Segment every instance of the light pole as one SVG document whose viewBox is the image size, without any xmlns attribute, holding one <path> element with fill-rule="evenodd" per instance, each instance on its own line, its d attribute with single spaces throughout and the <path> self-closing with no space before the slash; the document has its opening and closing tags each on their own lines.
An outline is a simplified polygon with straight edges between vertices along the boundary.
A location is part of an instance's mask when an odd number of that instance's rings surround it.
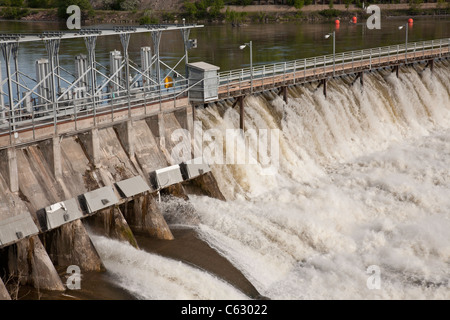
<svg viewBox="0 0 450 320">
<path fill-rule="evenodd" d="M 331 36 L 333 37 L 333 78 L 335 75 L 335 31 L 333 31 L 333 32 L 326 35 L 325 36 L 326 40 L 327 39 Z"/>
<path fill-rule="evenodd" d="M 405 27 L 406 36 L 405 47 L 405 64 L 407 61 L 407 53 L 408 37 L 408 23 L 405 23 L 405 25 L 402 25 L 398 27 L 399 30 L 403 29 Z"/>
<path fill-rule="evenodd" d="M 251 93 L 253 90 L 253 70 L 252 53 L 252 41 L 249 41 L 249 43 L 245 43 L 245 44 L 239 46 L 239 47 L 242 51 L 246 46 L 249 46 L 250 50 L 250 68 L 251 86 Z"/>
</svg>

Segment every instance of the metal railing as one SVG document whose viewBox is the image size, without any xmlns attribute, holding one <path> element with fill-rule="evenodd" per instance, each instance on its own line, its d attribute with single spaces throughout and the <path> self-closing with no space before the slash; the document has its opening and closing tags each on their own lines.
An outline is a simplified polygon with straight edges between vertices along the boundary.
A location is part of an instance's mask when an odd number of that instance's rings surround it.
<svg viewBox="0 0 450 320">
<path fill-rule="evenodd" d="M 363 68 L 367 69 L 387 63 L 391 64 L 404 63 L 429 56 L 438 57 L 449 54 L 450 50 L 450 38 L 404 44 L 337 53 L 334 60 L 332 55 L 327 55 L 302 59 L 280 63 L 268 64 L 251 68 L 245 68 L 221 72 L 218 74 L 220 91 L 230 96 L 232 92 L 247 89 L 252 92 L 258 89 L 263 89 L 267 86 L 273 85 L 277 85 L 288 82 L 292 83 L 303 82 L 312 77 L 327 75 L 338 75 L 346 73 L 353 73 Z"/>
<path fill-rule="evenodd" d="M 114 114 L 125 111 L 131 112 L 132 109 L 160 103 L 174 101 L 175 106 L 176 100 L 183 97 L 187 97 L 188 84 L 186 79 L 180 80 L 173 80 L 168 87 L 166 83 L 159 85 L 155 84 L 127 89 L 123 88 L 113 92 L 101 91 L 92 96 L 89 91 L 82 91 L 77 97 L 68 95 L 66 98 L 58 99 L 55 104 L 49 101 L 39 104 L 37 98 L 34 98 L 29 108 L 16 108 L 12 113 L 7 104 L 0 112 L 4 116 L 0 118 L 0 136 L 6 134 L 13 135 L 17 132 L 32 131 L 34 137 L 35 131 L 41 128 L 52 126 L 55 130 L 59 124 L 69 121 L 74 121 L 77 128 L 77 122 L 91 117 L 94 125 L 99 118 L 106 115 L 111 115 L 111 122 L 114 122 Z M 156 110 L 160 111 L 161 105 L 155 107 Z"/>
<path fill-rule="evenodd" d="M 128 118 L 131 117 L 131 110 L 138 107 L 160 103 L 160 109 L 163 102 L 174 101 L 174 108 L 178 98 L 187 97 L 189 90 L 194 90 L 199 82 L 189 85 L 189 80 L 184 78 L 180 80 L 173 79 L 170 85 L 149 81 L 146 85 L 140 84 L 128 89 L 121 83 L 116 83 L 118 90 L 112 90 L 103 84 L 98 85 L 92 96 L 91 90 L 80 91 L 76 96 L 71 89 L 59 94 L 55 103 L 42 96 L 37 96 L 24 108 L 26 97 L 23 97 L 14 104 L 13 112 L 7 104 L 0 112 L 0 137 L 9 135 L 9 143 L 4 141 L 0 145 L 0 149 L 13 144 L 16 133 L 31 131 L 34 140 L 36 129 L 48 127 L 53 127 L 56 135 L 58 125 L 70 121 L 74 122 L 77 129 L 77 121 L 92 118 L 94 127 L 99 117 L 111 116 L 109 123 L 114 122 L 114 114 L 128 110 Z M 308 58 L 285 62 L 227 71 L 218 73 L 217 78 L 210 79 L 218 82 L 219 98 L 235 96 L 245 91 L 255 92 L 265 90 L 270 87 L 306 82 L 317 77 L 322 77 L 352 73 L 386 64 L 397 64 L 424 58 L 434 58 L 450 55 L 450 39 L 435 40 L 375 48 L 339 53 L 335 54 L 335 59 L 330 55 Z M 114 83 L 112 76 L 103 83 Z M 155 112 L 162 112 L 157 107 Z"/>
</svg>

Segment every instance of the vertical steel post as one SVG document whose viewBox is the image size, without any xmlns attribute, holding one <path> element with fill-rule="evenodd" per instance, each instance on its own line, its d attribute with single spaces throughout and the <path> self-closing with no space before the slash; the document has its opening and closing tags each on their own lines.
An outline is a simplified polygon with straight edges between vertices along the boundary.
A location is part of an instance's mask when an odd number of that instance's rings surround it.
<svg viewBox="0 0 450 320">
<path fill-rule="evenodd" d="M 127 94 L 128 100 L 127 98 L 128 104 L 128 116 L 130 119 L 131 115 L 131 103 L 130 98 L 131 100 L 130 80 L 129 59 L 128 49 L 130 37 L 131 34 L 127 32 L 128 33 L 121 33 L 120 36 L 121 43 L 123 47 L 124 52 L 125 64 L 125 81 Z"/>
<path fill-rule="evenodd" d="M 161 80 L 160 59 L 160 52 L 159 50 L 162 31 L 152 31 L 151 34 L 153 42 L 154 48 L 155 57 L 156 69 L 156 80 L 158 88 L 158 92 L 160 104 L 160 112 L 162 107 L 161 102 Z"/>
<path fill-rule="evenodd" d="M 58 54 L 59 46 L 60 39 L 46 39 L 45 42 L 45 46 L 47 51 L 50 68 L 51 76 L 50 74 L 51 94 L 52 107 L 53 117 L 53 122 L 55 134 L 57 133 L 57 115 L 58 109 L 56 84 L 55 79 L 55 58 Z"/>
<path fill-rule="evenodd" d="M 333 78 L 335 75 L 335 31 L 333 31 Z"/>
<path fill-rule="evenodd" d="M 96 85 L 95 62 L 95 50 L 97 35 L 90 35 L 85 37 L 84 36 L 85 43 L 88 50 L 88 56 L 90 67 L 91 94 L 93 110 L 94 124 L 95 127 L 96 125 Z"/>
<path fill-rule="evenodd" d="M 8 87 L 9 110 L 9 128 L 10 144 L 13 145 L 13 141 L 12 136 L 14 129 L 15 131 L 14 124 L 15 121 L 14 116 L 14 101 L 12 89 L 12 85 L 10 67 L 10 60 L 13 43 L 8 42 L 10 43 L 2 43 L 1 45 L 2 53 L 5 61 L 6 67 L 5 65 Z"/>
<path fill-rule="evenodd" d="M 180 30 L 182 35 L 184 45 L 185 57 L 185 74 L 187 80 L 189 78 L 188 71 L 188 65 L 189 61 L 188 57 L 189 41 L 190 29 L 188 28 L 184 29 L 182 29 Z"/>
<path fill-rule="evenodd" d="M 240 128 L 243 132 L 244 130 L 244 95 L 243 97 L 242 95 L 238 97 L 240 108 Z"/>
<path fill-rule="evenodd" d="M 16 90 L 17 100 L 20 101 L 20 91 L 19 87 L 18 68 L 18 51 L 19 43 L 13 43 L 12 46 L 12 53 L 14 61 L 15 69 Z"/>
</svg>

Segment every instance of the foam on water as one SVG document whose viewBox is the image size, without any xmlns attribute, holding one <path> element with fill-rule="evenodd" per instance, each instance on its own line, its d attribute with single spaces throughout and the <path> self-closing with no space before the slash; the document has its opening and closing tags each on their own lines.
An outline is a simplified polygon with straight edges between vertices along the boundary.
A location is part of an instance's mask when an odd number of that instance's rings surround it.
<svg viewBox="0 0 450 320">
<path fill-rule="evenodd" d="M 170 299 L 174 300 L 221 299 L 234 300 L 248 299 L 244 294 L 230 285 L 206 272 L 201 271 L 184 263 L 139 250 L 124 242 L 121 242 L 100 236 L 91 236 L 94 244 L 108 272 L 112 274 L 116 280 L 116 283 L 132 293 L 138 298 L 143 299 L 156 299 L 161 300 Z"/>
<path fill-rule="evenodd" d="M 280 143 L 281 157 L 278 175 L 269 177 L 257 175 L 259 165 L 248 165 L 237 170 L 231 165 L 214 165 L 213 171 L 229 201 L 223 202 L 205 197 L 190 197 L 199 217 L 199 228 L 204 239 L 239 268 L 263 295 L 276 299 L 313 299 L 406 298 L 421 299 L 428 298 L 449 299 L 450 257 L 450 144 L 450 80 L 447 61 L 433 71 L 404 69 L 399 79 L 388 73 L 376 73 L 366 77 L 363 89 L 357 82 L 350 86 L 343 80 L 329 84 L 327 100 L 313 85 L 291 89 L 291 95 L 296 96 L 287 105 L 277 96 L 268 104 L 266 96 L 246 98 L 246 128 L 281 128 L 283 133 Z M 202 110 L 199 115 L 206 127 L 238 127 L 237 111 L 216 106 Z M 372 265 L 379 266 L 381 273 L 381 288 L 369 290 L 367 268 Z M 239 188 L 227 186 L 231 182 L 238 184 Z"/>
<path fill-rule="evenodd" d="M 282 133 L 280 137 L 280 158 L 277 175 L 262 175 L 263 164 L 227 165 L 212 165 L 212 170 L 228 202 L 201 196 L 191 196 L 190 201 L 196 212 L 189 212 L 189 219 L 181 214 L 171 216 L 171 223 L 196 225 L 201 237 L 236 266 L 262 294 L 273 299 L 425 299 L 430 298 L 449 299 L 450 257 L 450 125 L 450 75 L 448 62 L 435 63 L 433 74 L 419 66 L 402 69 L 399 78 L 387 71 L 368 74 L 363 87 L 351 76 L 329 82 L 327 100 L 315 83 L 289 89 L 290 100 L 287 106 L 275 93 L 246 97 L 245 129 L 279 129 Z M 126 244 L 96 236 L 94 242 L 108 270 L 116 276 L 120 284 L 141 298 L 156 299 L 237 299 L 246 298 L 240 292 L 209 274 L 181 263 L 137 250 Z M 239 127 L 239 112 L 230 107 L 231 102 L 222 102 L 196 112 L 205 129 L 213 128 L 223 135 L 226 129 Z M 380 289 L 369 289 L 367 267 L 377 265 L 380 271 Z M 252 139 L 249 145 L 252 155 L 259 155 Z M 245 144 L 237 145 L 237 152 L 245 152 Z"/>
</svg>

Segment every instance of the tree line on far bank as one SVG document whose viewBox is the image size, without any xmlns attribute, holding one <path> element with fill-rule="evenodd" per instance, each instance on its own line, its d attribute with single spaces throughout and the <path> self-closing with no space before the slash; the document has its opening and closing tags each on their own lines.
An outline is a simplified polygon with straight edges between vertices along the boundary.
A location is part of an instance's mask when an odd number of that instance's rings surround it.
<svg viewBox="0 0 450 320">
<path fill-rule="evenodd" d="M 370 4 L 397 3 L 409 3 L 409 10 L 418 10 L 422 3 L 438 3 L 438 7 L 449 7 L 450 2 L 443 0 L 334 0 L 184 0 L 182 10 L 179 14 L 184 17 L 195 20 L 212 19 L 217 19 L 222 18 L 234 20 L 240 15 L 244 18 L 245 14 L 227 10 L 224 14 L 222 10 L 226 5 L 238 5 L 238 6 L 275 4 L 292 6 L 300 10 L 303 6 L 318 4 L 327 4 L 331 10 L 335 4 L 344 4 L 347 9 L 353 4 L 357 7 L 361 8 Z M 30 8 L 57 8 L 58 16 L 65 19 L 68 15 L 66 12 L 67 7 L 71 5 L 78 5 L 84 13 L 93 16 L 95 13 L 90 0 L 0 0 L 0 6 L 3 7 L 0 13 L 3 18 L 8 19 L 18 19 L 30 13 Z M 102 0 L 99 9 L 108 10 L 139 12 L 138 11 L 141 0 Z M 145 9 L 143 14 L 140 20 L 141 24 L 156 23 L 160 21 L 151 12 L 151 10 Z M 165 12 L 162 17 L 163 20 L 170 20 L 175 13 Z"/>
</svg>

